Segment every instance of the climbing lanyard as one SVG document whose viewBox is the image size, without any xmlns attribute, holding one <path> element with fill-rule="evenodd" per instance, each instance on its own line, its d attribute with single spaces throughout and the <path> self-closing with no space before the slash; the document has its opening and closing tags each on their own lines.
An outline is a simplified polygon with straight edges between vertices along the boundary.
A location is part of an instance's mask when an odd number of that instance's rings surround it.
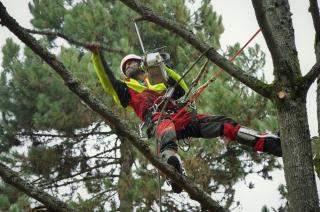
<svg viewBox="0 0 320 212">
<path fill-rule="evenodd" d="M 212 75 L 212 77 L 205 83 L 196 90 L 188 101 L 183 108 L 178 111 L 174 119 L 173 120 L 180 116 L 186 108 L 190 106 L 191 104 L 197 100 L 204 90 L 220 76 L 224 71 L 223 67 L 222 69 L 221 67 L 220 70 Z M 243 51 L 256 36 L 260 33 L 261 29 L 258 29 L 255 33 L 240 50 L 238 50 L 236 54 L 231 58 L 229 60 L 230 62 L 234 61 L 235 58 L 240 55 Z"/>
<path fill-rule="evenodd" d="M 196 90 L 191 97 L 181 109 L 179 109 L 175 116 L 172 120 L 174 123 L 174 120 L 182 114 L 187 108 L 191 106 L 193 102 L 195 102 L 206 88 L 212 83 L 224 72 L 224 68 L 220 68 L 218 72 L 214 73 L 211 78 Z M 173 88 L 173 91 L 169 92 L 170 93 L 165 99 L 165 101 L 160 113 L 156 126 L 155 131 L 161 121 L 162 116 L 169 101 L 175 89 L 181 81 L 189 72 L 195 64 L 194 62 L 194 65 L 189 68 L 181 77 L 175 84 Z M 258 29 L 254 34 L 241 49 L 237 51 L 235 55 L 231 58 L 229 60 L 230 62 L 234 61 L 235 58 L 240 55 L 243 51 L 256 36 L 260 33 L 261 29 Z M 204 71 L 206 64 L 205 64 L 198 75 L 193 82 L 191 86 L 193 86 L 188 90 L 187 94 L 187 98 L 192 89 L 198 82 L 201 76 Z M 162 198 L 160 180 L 160 175 L 158 171 L 159 191 L 159 203 L 160 211 L 162 211 Z M 196 62 L 198 62 L 202 57 L 204 55 L 211 49 L 211 47 L 201 54 L 201 55 Z M 156 152 L 158 156 L 159 154 L 158 145 L 158 141 L 157 140 L 156 147 Z"/>
</svg>

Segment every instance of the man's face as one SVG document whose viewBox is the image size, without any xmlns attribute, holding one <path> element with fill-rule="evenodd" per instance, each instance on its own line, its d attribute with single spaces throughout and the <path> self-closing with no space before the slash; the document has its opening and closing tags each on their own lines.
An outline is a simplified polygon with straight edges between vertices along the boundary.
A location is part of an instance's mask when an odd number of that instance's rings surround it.
<svg viewBox="0 0 320 212">
<path fill-rule="evenodd" d="M 138 69 L 139 67 L 139 61 L 135 60 L 128 60 L 130 61 L 126 62 L 125 67 L 126 72 L 129 68 L 135 69 Z"/>
<path fill-rule="evenodd" d="M 137 79 L 141 79 L 139 78 L 143 79 L 143 72 L 140 70 L 139 69 L 140 61 L 136 60 L 128 60 L 130 61 L 126 62 L 125 67 L 125 72 L 127 77 Z"/>
</svg>

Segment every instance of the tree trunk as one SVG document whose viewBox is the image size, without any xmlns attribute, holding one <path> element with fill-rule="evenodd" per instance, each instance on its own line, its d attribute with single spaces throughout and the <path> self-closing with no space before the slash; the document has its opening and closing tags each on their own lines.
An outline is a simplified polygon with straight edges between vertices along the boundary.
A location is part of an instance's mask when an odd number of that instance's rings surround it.
<svg viewBox="0 0 320 212">
<path fill-rule="evenodd" d="M 290 99 L 285 100 L 285 102 L 277 104 L 278 114 L 281 130 L 282 147 L 283 151 L 283 157 L 285 176 L 288 189 L 289 210 L 293 212 L 319 211 L 319 202 L 315 180 L 314 168 L 313 167 L 310 135 L 307 117 L 305 98 L 299 98 L 294 100 Z"/>
<path fill-rule="evenodd" d="M 320 77 L 319 75 L 317 82 L 317 112 L 318 128 L 318 135 L 320 135 Z M 317 38 L 315 42 L 315 47 L 316 61 L 319 62 L 320 62 L 320 38 L 318 38 Z M 320 35 L 318 35 L 319 37 L 320 37 Z"/>
<path fill-rule="evenodd" d="M 124 140 L 121 144 L 120 148 L 121 158 L 122 161 L 120 175 L 118 185 L 118 193 L 120 201 L 120 206 L 119 210 L 122 211 L 133 211 L 133 207 L 132 186 L 132 181 L 133 183 L 132 174 L 132 167 L 134 160 L 133 150 L 132 146 L 129 142 L 125 141 Z"/>
</svg>

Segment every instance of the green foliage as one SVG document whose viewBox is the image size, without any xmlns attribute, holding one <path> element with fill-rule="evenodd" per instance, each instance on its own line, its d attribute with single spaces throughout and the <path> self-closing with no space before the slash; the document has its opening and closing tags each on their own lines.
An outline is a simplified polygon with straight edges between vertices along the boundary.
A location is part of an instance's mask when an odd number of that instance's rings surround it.
<svg viewBox="0 0 320 212">
<path fill-rule="evenodd" d="M 132 174 L 121 178 L 117 177 L 121 161 L 126 157 L 121 157 L 117 151 L 107 153 L 107 149 L 117 148 L 118 139 L 98 134 L 107 130 L 93 126 L 99 119 L 94 115 L 63 85 L 63 81 L 40 59 L 27 48 L 22 52 L 17 44 L 8 39 L 2 50 L 4 55 L 0 83 L 0 110 L 2 114 L 0 133 L 1 138 L 0 149 L 7 151 L 14 145 L 29 144 L 27 154 L 8 152 L 11 156 L 1 156 L 5 161 L 14 167 L 13 158 L 20 164 L 21 173 L 27 176 L 32 175 L 37 185 L 44 189 L 57 188 L 66 183 L 68 192 L 63 196 L 69 200 L 70 205 L 80 211 L 104 211 L 108 204 L 108 211 L 115 211 L 119 209 L 119 204 L 113 196 L 126 190 L 125 202 L 130 200 L 135 208 L 144 211 L 152 210 L 158 195 L 158 184 L 155 171 L 141 155 L 137 154 Z M 141 53 L 140 46 L 132 21 L 138 15 L 118 1 L 91 0 L 87 1 L 61 0 L 50 1 L 34 0 L 28 5 L 33 16 L 32 23 L 36 29 L 46 29 L 62 33 L 81 42 L 99 41 L 109 48 L 121 50 L 128 53 Z M 229 210 L 234 201 L 234 184 L 250 173 L 256 172 L 266 179 L 269 179 L 268 172 L 280 166 L 274 158 L 264 155 L 257 155 L 248 148 L 241 148 L 233 143 L 225 145 L 221 139 L 193 139 L 190 151 L 185 153 L 180 150 L 188 175 L 208 193 L 224 192 L 225 209 Z M 223 74 L 204 92 L 197 103 L 199 113 L 222 114 L 233 118 L 243 124 L 263 131 L 277 129 L 277 123 L 273 106 L 270 102 L 257 95 L 227 74 Z M 216 14 L 210 0 L 203 0 L 199 8 L 188 9 L 185 0 L 161 1 L 144 1 L 143 2 L 164 16 L 180 23 L 216 49 L 220 48 L 219 39 L 224 30 L 222 23 L 222 17 Z M 61 43 L 56 37 L 47 37 L 39 40 L 41 44 L 56 54 L 66 67 L 115 113 L 128 122 L 131 129 L 137 129 L 137 120 L 133 114 L 124 113 L 114 102 L 112 98 L 104 93 L 95 76 L 89 53 L 83 53 L 81 48 L 66 46 L 59 48 L 53 48 Z M 180 74 L 201 54 L 180 38 L 154 24 L 142 21 L 138 23 L 146 50 L 150 50 L 167 45 L 164 51 L 171 53 L 173 68 Z M 262 69 L 265 63 L 265 56 L 258 45 L 249 48 L 233 62 L 249 74 L 264 79 Z M 124 55 L 110 51 L 105 53 L 105 58 L 118 77 L 119 75 L 119 62 Z M 192 208 L 189 203 L 178 201 L 171 202 L 168 192 L 163 191 L 167 210 L 174 210 Z M 204 59 L 199 62 L 185 79 L 189 84 L 193 79 L 204 63 Z M 204 83 L 218 68 L 213 64 L 209 64 L 208 70 L 199 83 Z M 231 57 L 240 47 L 239 43 L 227 48 L 226 57 Z M 85 188 L 91 198 L 85 199 L 78 194 L 81 185 Z M 6 196 L 1 197 L 4 206 L 7 201 Z M 115 162 L 104 166 L 103 163 Z M 150 146 L 155 146 L 150 140 Z"/>
<path fill-rule="evenodd" d="M 7 98 L 0 100 L 0 109 L 2 112 L 4 132 L 10 133 L 11 130 L 17 130 L 22 129 L 26 131 L 39 130 L 49 130 L 53 129 L 68 133 L 78 128 L 85 127 L 92 123 L 94 117 L 79 101 L 65 86 L 61 86 L 63 83 L 61 79 L 49 69 L 52 69 L 45 64 L 28 49 L 25 49 L 25 58 L 23 62 L 14 60 L 9 61 L 8 56 L 17 55 L 17 48 L 13 48 L 12 40 L 7 43 L 3 48 L 5 69 L 1 76 L 1 86 L 0 93 Z M 64 51 L 60 54 L 63 61 L 67 61 L 66 66 L 74 66 L 79 67 L 77 70 L 83 72 L 80 68 L 85 63 L 79 63 L 75 58 L 78 56 L 73 54 L 73 60 L 71 60 L 71 55 Z M 86 78 L 88 74 L 82 74 Z M 87 56 L 86 61 L 90 60 Z"/>
<path fill-rule="evenodd" d="M 23 211 L 27 211 L 31 209 L 30 205 L 31 203 L 29 198 L 28 197 L 9 185 L 3 184 L 5 183 L 0 182 L 0 211 L 16 212 Z"/>
<path fill-rule="evenodd" d="M 0 209 L 2 210 L 6 210 L 4 209 L 9 208 L 10 205 L 8 197 L 2 194 L 0 196 Z"/>
<path fill-rule="evenodd" d="M 28 152 L 28 161 L 26 161 L 29 166 L 31 166 L 31 169 L 37 172 L 47 178 L 49 178 L 51 171 L 59 165 L 60 160 L 62 160 L 62 156 L 63 152 L 62 148 L 52 147 L 40 146 L 36 146 L 38 147 L 31 147 Z M 65 170 L 68 167 L 64 167 Z"/>
<path fill-rule="evenodd" d="M 32 25 L 37 28 L 42 29 L 50 29 L 54 28 L 59 29 L 64 20 L 64 16 L 67 11 L 64 6 L 64 0 L 49 1 L 41 0 L 33 0 L 32 3 L 29 3 L 29 8 L 34 18 L 31 21 Z"/>
</svg>

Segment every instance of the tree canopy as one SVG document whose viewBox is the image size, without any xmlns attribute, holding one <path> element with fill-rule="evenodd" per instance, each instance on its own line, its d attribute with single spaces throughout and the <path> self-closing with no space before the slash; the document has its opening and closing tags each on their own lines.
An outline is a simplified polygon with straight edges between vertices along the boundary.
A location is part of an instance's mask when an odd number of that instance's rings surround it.
<svg viewBox="0 0 320 212">
<path fill-rule="evenodd" d="M 51 193 L 52 198 L 58 197 L 66 202 L 68 207 L 82 211 L 105 210 L 129 211 L 135 209 L 142 211 L 157 210 L 159 198 L 156 169 L 150 166 L 150 162 L 170 178 L 174 180 L 200 203 L 190 202 L 185 194 L 183 199 L 170 193 L 162 179 L 160 183 L 163 189 L 162 205 L 165 210 L 199 210 L 200 206 L 218 210 L 230 210 L 242 203 L 235 202 L 233 185 L 250 174 L 255 173 L 270 180 L 269 171 L 282 167 L 274 157 L 256 153 L 232 143 L 226 144 L 219 139 L 211 140 L 193 139 L 190 150 L 182 154 L 188 178 L 180 177 L 153 155 L 154 141 L 142 141 L 136 134 L 138 122 L 131 113 L 120 111 L 111 98 L 103 92 L 93 71 L 89 52 L 83 49 L 86 43 L 96 41 L 101 42 L 107 60 L 118 77 L 120 77 L 118 65 L 124 54 L 142 52 L 131 20 L 138 18 L 143 21 L 138 22 L 145 46 L 149 49 L 167 46 L 164 50 L 171 54 L 173 68 L 180 74 L 209 46 L 215 48 L 206 55 L 211 61 L 200 84 L 204 82 L 221 66 L 231 75 L 223 74 L 206 91 L 198 101 L 199 112 L 229 115 L 244 124 L 261 130 L 276 130 L 280 125 L 281 137 L 293 142 L 301 140 L 310 141 L 304 128 L 301 133 L 304 137 L 290 137 L 284 108 L 297 100 L 300 105 L 308 88 L 319 71 L 319 63 L 302 79 L 296 59 L 291 36 L 286 37 L 290 46 L 281 46 L 289 52 L 288 57 L 278 50 L 280 43 L 273 33 L 285 36 L 271 27 L 276 25 L 262 14 L 272 15 L 262 9 L 268 4 L 278 4 L 272 1 L 263 1 L 266 5 L 254 4 L 258 20 L 268 44 L 275 48 L 271 50 L 275 64 L 275 84 L 268 84 L 264 81 L 263 70 L 265 55 L 257 44 L 250 47 L 232 64 L 226 60 L 240 48 L 240 43 L 232 44 L 222 56 L 216 50 L 220 48 L 219 39 L 224 30 L 222 17 L 217 14 L 209 0 L 202 1 L 199 8 L 194 8 L 182 0 L 160 2 L 136 1 L 78 1 L 66 0 L 48 1 L 34 0 L 28 4 L 33 17 L 31 21 L 33 29 L 21 28 L 6 12 L 1 6 L 1 22 L 20 38 L 28 47 L 22 49 L 9 38 L 3 48 L 3 58 L 0 89 L 2 98 L 0 102 L 1 120 L 1 163 L 19 172 L 20 176 L 28 180 L 40 190 Z M 0 208 L 4 210 L 31 207 L 34 198 L 49 208 L 53 207 L 35 196 L 28 197 L 16 191 L 0 193 Z M 202 59 L 185 79 L 189 84 L 206 61 Z M 288 103 L 279 96 L 279 91 L 284 91 L 289 98 Z M 285 150 L 284 162 L 289 161 L 289 150 Z M 218 192 L 223 194 L 215 200 L 209 197 Z M 290 27 L 290 20 L 286 13 L 283 18 Z M 287 2 L 283 0 L 283 8 L 279 7 L 287 12 Z M 289 182 L 289 201 L 294 199 L 293 192 L 291 197 Z M 13 190 L 10 186 L 3 184 L 5 190 Z M 29 35 L 37 33 L 37 41 Z M 282 187 L 280 191 L 285 195 L 286 189 Z M 14 182 L 3 180 L 16 187 Z M 257 92 L 252 92 L 245 84 Z M 303 154 L 295 150 L 295 155 Z M 300 92 L 293 87 L 299 87 Z"/>
</svg>

